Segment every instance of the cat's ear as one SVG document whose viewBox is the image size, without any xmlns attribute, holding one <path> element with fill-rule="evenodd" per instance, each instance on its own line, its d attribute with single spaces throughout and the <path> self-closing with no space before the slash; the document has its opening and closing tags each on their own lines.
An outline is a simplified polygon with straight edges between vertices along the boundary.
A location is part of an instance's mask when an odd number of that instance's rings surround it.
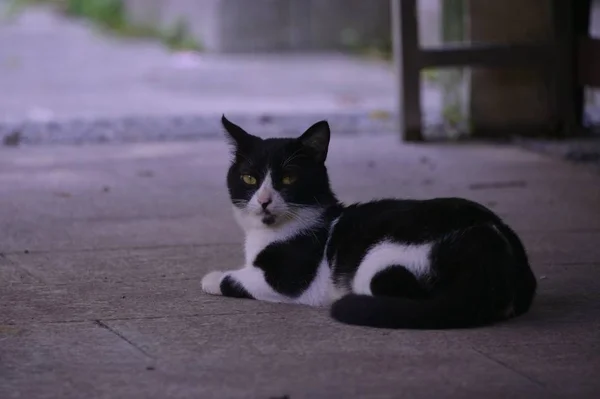
<svg viewBox="0 0 600 399">
<path fill-rule="evenodd" d="M 243 129 L 239 126 L 233 123 L 226 118 L 225 115 L 222 115 L 221 122 L 227 134 L 227 138 L 230 143 L 234 146 L 236 150 L 241 150 L 248 149 L 255 143 L 261 141 L 261 139 L 248 133 Z"/>
<path fill-rule="evenodd" d="M 317 162 L 325 162 L 327 156 L 330 137 L 330 128 L 328 122 L 324 120 L 317 122 L 307 129 L 298 139 L 304 147 L 308 148 L 314 155 Z"/>
</svg>

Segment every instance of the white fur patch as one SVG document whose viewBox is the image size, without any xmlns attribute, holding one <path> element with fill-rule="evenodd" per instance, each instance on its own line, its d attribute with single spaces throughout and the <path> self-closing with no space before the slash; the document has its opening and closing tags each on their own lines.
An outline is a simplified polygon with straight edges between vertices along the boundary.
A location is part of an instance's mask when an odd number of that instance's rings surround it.
<svg viewBox="0 0 600 399">
<path fill-rule="evenodd" d="M 214 295 L 222 295 L 220 288 L 221 282 L 224 276 L 224 273 L 220 271 L 212 271 L 207 274 L 202 278 L 201 285 L 203 291 L 209 294 Z"/>
<path fill-rule="evenodd" d="M 381 271 L 393 265 L 399 265 L 404 267 L 417 277 L 420 277 L 428 273 L 430 269 L 430 261 L 429 256 L 431 249 L 431 244 L 413 245 L 400 244 L 388 241 L 384 241 L 376 245 L 368 251 L 360 265 L 353 279 L 352 286 L 353 292 L 359 294 L 372 295 L 370 284 L 374 276 Z"/>
<path fill-rule="evenodd" d="M 251 199 L 249 203 L 255 203 L 258 207 L 262 207 L 262 203 L 268 200 L 273 201 L 267 208 L 269 211 L 278 206 L 285 203 L 283 199 L 277 192 L 274 188 L 273 185 L 270 171 L 268 171 L 259 189 L 255 193 Z"/>
<path fill-rule="evenodd" d="M 331 279 L 331 284 L 329 290 L 329 294 L 330 302 L 334 302 L 351 293 L 351 290 L 345 287 L 338 285 L 336 285 Z"/>
<path fill-rule="evenodd" d="M 299 297 L 294 300 L 294 303 L 304 304 L 311 306 L 323 306 L 329 304 L 330 300 L 330 270 L 327 262 L 324 258 L 320 263 L 314 278 L 309 286 Z"/>
<path fill-rule="evenodd" d="M 334 255 L 330 263 L 328 263 L 329 269 L 329 283 L 328 294 L 330 303 L 334 302 L 351 292 L 350 288 L 340 284 L 336 284 L 333 280 L 333 271 L 335 270 L 337 258 L 337 254 Z M 329 235 L 325 247 L 325 258 L 329 246 L 330 240 L 333 235 L 336 226 L 340 218 L 334 219 L 330 226 Z"/>
<path fill-rule="evenodd" d="M 245 260 L 247 265 L 252 264 L 257 255 L 268 245 L 275 242 L 285 241 L 299 234 L 304 230 L 311 227 L 320 222 L 322 214 L 322 210 L 307 208 L 297 210 L 294 218 L 273 226 L 266 226 L 259 220 L 257 224 L 253 221 L 249 221 L 247 216 L 240 213 L 244 212 L 234 207 L 234 212 L 237 218 L 245 232 Z"/>
</svg>

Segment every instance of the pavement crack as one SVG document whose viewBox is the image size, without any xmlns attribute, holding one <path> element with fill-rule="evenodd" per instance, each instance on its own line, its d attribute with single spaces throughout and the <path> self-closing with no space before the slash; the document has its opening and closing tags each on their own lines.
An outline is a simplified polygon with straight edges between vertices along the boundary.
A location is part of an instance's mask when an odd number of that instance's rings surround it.
<svg viewBox="0 0 600 399">
<path fill-rule="evenodd" d="M 2 252 L 0 255 L 0 259 L 8 263 L 13 266 L 18 270 L 22 272 L 30 278 L 37 284 L 43 284 L 47 285 L 48 283 L 44 280 L 39 277 L 22 264 L 20 262 L 12 260 L 7 254 Z"/>
<path fill-rule="evenodd" d="M 487 359 L 515 373 L 529 381 L 534 384 L 542 388 L 547 389 L 546 385 L 540 381 L 539 381 L 525 373 L 494 357 L 476 348 L 472 347 L 473 350 Z"/>
<path fill-rule="evenodd" d="M 126 250 L 136 251 L 169 249 L 192 248 L 200 248 L 218 246 L 234 246 L 239 247 L 241 242 L 216 242 L 214 243 L 175 244 L 153 245 L 116 246 L 112 247 L 96 248 L 62 249 L 50 249 L 30 250 L 26 253 L 33 255 L 52 254 L 73 254 L 82 253 L 105 252 L 125 251 Z M 15 250 L 11 251 L 3 251 L 4 256 L 19 255 L 23 254 L 23 250 Z"/>
<path fill-rule="evenodd" d="M 520 188 L 527 187 L 527 182 L 522 180 L 515 180 L 513 181 L 502 181 L 484 182 L 472 183 L 467 187 L 471 190 L 478 190 L 495 189 L 516 188 Z"/>
<path fill-rule="evenodd" d="M 247 312 L 243 313 L 239 312 L 200 313 L 173 315 L 160 315 L 150 316 L 128 317 L 102 317 L 103 322 L 97 319 L 90 319 L 86 318 L 80 319 L 54 320 L 44 321 L 28 322 L 21 320 L 12 321 L 4 324 L 17 325 L 43 325 L 47 324 L 51 325 L 56 324 L 66 324 L 89 323 L 90 321 L 97 325 L 110 330 L 114 333 L 119 334 L 104 325 L 106 321 L 112 322 L 131 321 L 143 321 L 162 320 L 209 317 L 223 317 L 241 315 L 251 315 L 274 314 L 278 312 L 273 310 L 274 311 L 263 311 Z"/>
<path fill-rule="evenodd" d="M 97 319 L 93 321 L 99 327 L 107 330 L 136 349 L 140 352 L 145 356 L 153 360 L 155 358 L 140 346 L 125 336 L 102 321 Z"/>
</svg>

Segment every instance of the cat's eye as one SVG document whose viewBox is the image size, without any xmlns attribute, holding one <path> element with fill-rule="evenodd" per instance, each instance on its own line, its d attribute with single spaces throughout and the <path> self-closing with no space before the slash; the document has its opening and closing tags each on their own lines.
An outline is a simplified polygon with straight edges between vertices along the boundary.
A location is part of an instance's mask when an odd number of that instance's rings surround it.
<svg viewBox="0 0 600 399">
<path fill-rule="evenodd" d="M 283 176 L 282 183 L 285 185 L 289 185 L 295 182 L 296 181 L 296 177 L 287 175 L 289 176 Z"/>
<path fill-rule="evenodd" d="M 255 185 L 257 182 L 256 178 L 250 175 L 242 175 L 241 177 L 244 183 L 248 184 L 249 185 Z"/>
</svg>

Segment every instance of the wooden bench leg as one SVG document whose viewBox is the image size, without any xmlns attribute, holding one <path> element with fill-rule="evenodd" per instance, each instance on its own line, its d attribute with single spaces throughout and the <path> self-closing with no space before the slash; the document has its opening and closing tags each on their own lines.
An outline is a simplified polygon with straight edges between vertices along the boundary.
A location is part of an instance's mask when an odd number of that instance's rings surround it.
<svg viewBox="0 0 600 399">
<path fill-rule="evenodd" d="M 398 121 L 403 141 L 422 141 L 421 95 L 420 72 L 420 53 L 418 31 L 417 6 L 416 0 L 392 0 L 392 14 L 393 48 L 398 90 Z"/>
</svg>

